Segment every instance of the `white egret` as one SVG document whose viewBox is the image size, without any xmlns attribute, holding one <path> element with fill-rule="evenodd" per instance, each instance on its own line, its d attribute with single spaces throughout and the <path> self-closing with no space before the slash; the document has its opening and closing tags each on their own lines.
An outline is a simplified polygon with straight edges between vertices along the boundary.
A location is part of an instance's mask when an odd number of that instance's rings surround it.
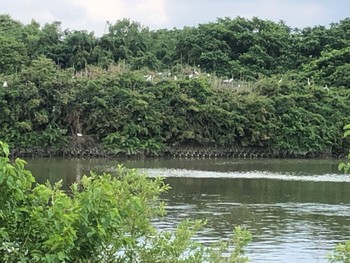
<svg viewBox="0 0 350 263">
<path fill-rule="evenodd" d="M 231 83 L 233 80 L 233 78 L 229 78 L 231 79 L 226 79 L 222 81 L 222 83 L 227 84 Z"/>
</svg>

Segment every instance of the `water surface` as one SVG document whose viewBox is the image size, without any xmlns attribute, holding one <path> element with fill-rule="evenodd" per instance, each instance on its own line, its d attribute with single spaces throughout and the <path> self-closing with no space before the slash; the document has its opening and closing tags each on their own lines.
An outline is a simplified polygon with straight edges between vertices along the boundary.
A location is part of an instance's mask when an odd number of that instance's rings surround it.
<svg viewBox="0 0 350 263">
<path fill-rule="evenodd" d="M 90 170 L 105 171 L 113 171 L 117 164 L 123 163 L 126 167 L 137 168 L 151 176 L 162 175 L 172 188 L 168 193 L 161 197 L 167 202 L 167 216 L 155 220 L 158 229 L 173 230 L 182 219 L 206 219 L 208 224 L 199 232 L 197 237 L 200 242 L 209 243 L 222 239 L 232 238 L 232 228 L 237 225 L 243 225 L 253 233 L 253 239 L 247 250 L 252 262 L 327 262 L 326 255 L 332 252 L 336 243 L 350 239 L 350 177 L 338 172 L 337 167 L 340 160 L 256 159 L 164 160 L 160 159 L 144 160 L 116 160 L 94 159 L 90 160 L 66 159 L 34 159 L 29 161 L 28 167 L 41 183 L 46 180 L 55 181 L 62 179 L 66 185 L 74 182 L 82 173 L 86 173 Z"/>
</svg>

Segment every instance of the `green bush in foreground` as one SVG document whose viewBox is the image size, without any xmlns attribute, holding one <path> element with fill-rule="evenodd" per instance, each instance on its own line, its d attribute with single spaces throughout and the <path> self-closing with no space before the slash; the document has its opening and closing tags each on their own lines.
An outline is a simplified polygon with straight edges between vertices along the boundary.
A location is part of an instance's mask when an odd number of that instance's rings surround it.
<svg viewBox="0 0 350 263">
<path fill-rule="evenodd" d="M 350 241 L 347 241 L 343 243 L 339 243 L 336 247 L 335 250 L 332 255 L 329 256 L 329 262 L 334 263 L 341 262 L 345 263 L 349 263 L 350 261 Z"/>
<path fill-rule="evenodd" d="M 338 167 L 338 169 L 344 171 L 344 173 L 349 173 L 350 169 L 350 163 L 340 163 Z M 345 138 L 349 136 L 350 136 L 350 124 L 346 124 L 348 125 L 345 125 L 343 129 L 344 129 L 344 135 L 343 137 Z M 350 158 L 350 150 L 347 157 L 349 160 Z"/>
<path fill-rule="evenodd" d="M 341 243 L 337 244 L 333 254 L 329 255 L 329 262 L 334 263 L 341 262 L 346 263 L 350 263 L 350 240 L 343 243 Z M 338 167 L 340 171 L 344 171 L 345 173 L 349 173 L 350 167 L 350 163 L 340 163 Z M 350 136 L 350 124 L 348 124 L 344 126 L 344 138 Z M 350 159 L 350 152 L 349 150 L 348 159 Z"/>
<path fill-rule="evenodd" d="M 47 262 L 51 263 L 60 262 L 247 262 L 248 258 L 244 254 L 244 249 L 251 238 L 251 233 L 236 226 L 231 242 L 219 242 L 209 249 L 191 239 L 204 223 L 200 221 L 183 221 L 174 232 L 159 232 L 151 224 L 152 217 L 161 216 L 164 212 L 163 206 L 159 199 L 159 195 L 169 189 L 160 177 L 152 180 L 134 170 L 128 170 L 123 167 L 118 167 L 115 177 L 109 174 L 84 176 L 80 182 L 73 184 L 67 192 L 61 189 L 61 182 L 54 184 L 37 184 L 31 173 L 24 168 L 26 162 L 18 158 L 12 163 L 9 158 L 9 150 L 8 145 L 0 141 L 0 257 L 2 263 L 23 262 Z M 235 247 L 228 254 L 229 247 Z"/>
</svg>

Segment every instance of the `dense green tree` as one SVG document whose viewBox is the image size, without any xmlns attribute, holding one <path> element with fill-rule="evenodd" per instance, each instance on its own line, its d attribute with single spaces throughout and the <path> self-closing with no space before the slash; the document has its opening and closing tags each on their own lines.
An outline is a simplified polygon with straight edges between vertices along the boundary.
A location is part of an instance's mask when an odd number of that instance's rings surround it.
<svg viewBox="0 0 350 263">
<path fill-rule="evenodd" d="M 177 35 L 180 30 L 172 29 L 174 30 L 160 29 L 161 30 L 151 31 L 150 32 L 151 41 L 149 43 L 150 50 L 155 56 L 159 62 L 161 69 L 170 69 L 177 63 L 175 55 L 175 52 L 177 44 Z"/>
<path fill-rule="evenodd" d="M 323 85 L 328 87 L 332 86 L 339 87 L 350 87 L 349 77 L 350 69 L 350 48 L 348 47 L 338 50 L 333 50 L 329 52 L 323 52 L 319 58 L 312 61 L 307 65 L 306 64 L 304 70 L 308 76 L 313 78 L 315 82 L 319 85 Z"/>
<path fill-rule="evenodd" d="M 131 21 L 128 19 L 123 19 L 118 21 L 114 24 L 109 24 L 108 33 L 102 37 L 103 45 L 105 45 L 105 48 L 112 52 L 114 59 L 116 62 L 123 59 L 129 59 L 133 58 L 138 57 L 148 50 L 148 41 L 150 41 L 149 29 L 143 26 L 139 23 Z"/>
<path fill-rule="evenodd" d="M 329 40 L 327 44 L 326 49 L 328 51 L 345 48 L 349 46 L 350 32 L 349 34 L 350 28 L 350 18 L 344 18 L 346 19 L 340 21 L 337 23 L 331 23 L 330 27 L 327 33 Z"/>
<path fill-rule="evenodd" d="M 56 62 L 54 63 L 60 64 L 60 61 L 63 60 L 63 55 L 61 46 L 61 42 L 64 35 L 64 33 L 62 30 L 61 26 L 61 22 L 56 21 L 54 22 L 45 24 L 40 31 L 39 38 L 38 43 L 37 41 L 38 49 L 38 54 L 43 55 L 44 55 Z"/>
<path fill-rule="evenodd" d="M 9 15 L 5 14 L 1 14 L 0 17 L 0 32 L 2 36 L 5 36 L 12 37 L 18 40 L 22 39 L 24 28 L 23 24 L 11 18 Z"/>
<path fill-rule="evenodd" d="M 23 42 L 17 41 L 14 37 L 0 36 L 0 72 L 3 74 L 9 74 L 18 72 L 27 62 L 28 60 L 27 54 L 27 50 Z"/>
<path fill-rule="evenodd" d="M 61 45 L 62 47 L 62 57 L 58 64 L 61 66 L 68 67 L 72 67 L 76 70 L 79 71 L 87 68 L 87 65 L 92 64 L 96 64 L 98 57 L 94 57 L 94 53 L 93 51 L 96 45 L 96 39 L 93 34 L 85 31 L 74 31 L 72 32 L 66 32 L 66 35 L 63 40 Z"/>
<path fill-rule="evenodd" d="M 119 20 L 114 24 L 108 23 L 108 32 L 99 38 L 86 31 L 62 30 L 60 22 L 54 22 L 40 26 L 35 20 L 25 26 L 6 15 L 0 15 L 0 21 L 0 121 L 1 127 L 0 136 L 18 148 L 47 148 L 61 150 L 69 145 L 73 148 L 89 148 L 97 146 L 114 152 L 159 154 L 168 147 L 181 144 L 194 144 L 198 146 L 253 147 L 273 152 L 285 152 L 293 154 L 316 154 L 338 152 L 346 146 L 338 137 L 342 127 L 349 117 L 349 76 L 348 19 L 332 24 L 329 28 L 322 26 L 292 29 L 282 21 L 276 22 L 254 18 L 221 18 L 214 22 L 193 27 L 168 30 L 152 30 L 128 19 Z M 78 138 L 77 134 L 84 134 L 83 138 Z"/>
<path fill-rule="evenodd" d="M 32 20 L 30 24 L 26 25 L 25 26 L 23 30 L 23 42 L 26 46 L 28 55 L 30 59 L 31 60 L 36 59 L 40 54 L 39 43 L 41 32 L 40 25 L 37 21 Z"/>
<path fill-rule="evenodd" d="M 158 232 L 152 224 L 152 219 L 164 215 L 164 205 L 159 199 L 160 195 L 169 189 L 161 178 L 149 179 L 144 175 L 135 170 L 128 170 L 119 165 L 114 175 L 108 174 L 98 175 L 92 172 L 77 182 L 70 186 L 69 193 L 63 190 L 61 181 L 54 184 L 37 184 L 32 174 L 25 167 L 26 162 L 20 159 L 10 162 L 8 145 L 0 141 L 0 256 L 3 263 L 26 262 L 49 262 L 53 263 L 66 262 L 173 262 L 177 263 L 192 262 L 249 262 L 244 250 L 251 238 L 251 234 L 246 230 L 235 226 L 232 241 L 214 244 L 208 249 L 194 240 L 193 236 L 205 224 L 200 221 L 182 221 L 174 231 Z M 235 247 L 227 254 L 228 249 L 232 247 L 234 242 Z"/>
</svg>

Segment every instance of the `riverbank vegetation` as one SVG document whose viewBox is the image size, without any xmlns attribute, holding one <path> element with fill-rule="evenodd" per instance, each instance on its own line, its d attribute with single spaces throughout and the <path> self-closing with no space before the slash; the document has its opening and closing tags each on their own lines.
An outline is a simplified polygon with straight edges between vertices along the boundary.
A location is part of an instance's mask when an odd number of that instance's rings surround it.
<svg viewBox="0 0 350 263">
<path fill-rule="evenodd" d="M 349 53 L 349 18 L 327 27 L 318 26 L 301 29 L 292 29 L 282 22 L 277 23 L 263 19 L 223 18 L 211 23 L 180 29 L 150 30 L 146 27 L 126 19 L 108 24 L 108 30 L 100 38 L 87 31 L 62 30 L 59 21 L 40 26 L 35 20 L 25 26 L 6 15 L 0 15 L 0 138 L 10 144 L 18 154 L 63 154 L 69 152 L 96 154 L 130 154 L 161 155 L 167 153 L 171 148 L 184 146 L 228 148 L 251 148 L 287 156 L 327 156 L 343 154 L 349 145 L 341 139 L 342 127 L 350 122 L 349 85 L 350 68 Z"/>
<path fill-rule="evenodd" d="M 218 242 L 210 247 L 206 247 L 195 241 L 194 237 L 197 230 L 201 228 L 205 222 L 199 221 L 182 221 L 173 232 L 159 231 L 152 225 L 152 219 L 161 216 L 164 212 L 163 204 L 158 197 L 169 188 L 161 178 L 149 179 L 135 170 L 128 170 L 120 165 L 114 175 L 108 174 L 98 175 L 92 172 L 89 176 L 83 176 L 80 182 L 76 182 L 66 191 L 62 190 L 61 181 L 54 184 L 37 184 L 30 171 L 25 169 L 26 162 L 18 158 L 12 163 L 9 158 L 9 150 L 8 145 L 0 141 L 0 257 L 2 263 L 27 262 L 45 262 L 49 263 L 72 262 L 100 262 L 176 262 L 247 262 L 248 258 L 245 254 L 245 248 L 251 237 L 250 232 L 239 227 L 235 228 L 231 241 L 225 242 Z"/>
<path fill-rule="evenodd" d="M 335 249 L 332 254 L 328 255 L 329 262 L 333 263 L 342 262 L 350 262 L 350 240 L 343 242 L 336 245 Z M 340 163 L 338 167 L 339 170 L 345 172 L 343 173 L 349 174 L 350 164 L 349 162 L 345 163 Z M 349 137 L 350 133 L 350 124 L 348 124 L 344 126 L 344 138 Z M 346 158 L 350 159 L 350 150 Z"/>
</svg>

